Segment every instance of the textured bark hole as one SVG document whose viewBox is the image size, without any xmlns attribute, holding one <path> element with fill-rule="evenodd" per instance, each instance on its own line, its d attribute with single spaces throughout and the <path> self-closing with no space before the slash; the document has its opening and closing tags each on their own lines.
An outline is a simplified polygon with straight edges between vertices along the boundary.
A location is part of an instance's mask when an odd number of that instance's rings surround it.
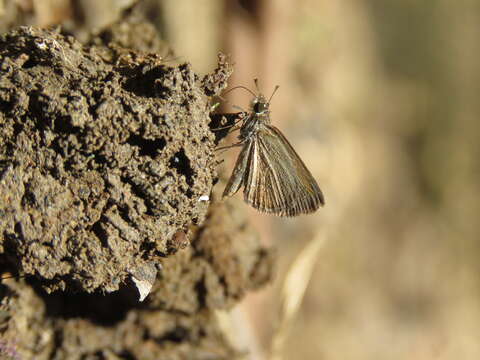
<svg viewBox="0 0 480 360">
<path fill-rule="evenodd" d="M 127 141 L 131 146 L 139 147 L 139 156 L 148 156 L 154 159 L 166 145 L 166 140 L 162 138 L 152 140 L 148 139 L 136 134 L 132 134 Z"/>
<path fill-rule="evenodd" d="M 76 134 L 80 133 L 81 129 L 81 128 L 72 124 L 72 118 L 69 116 L 59 116 L 54 119 L 54 130 L 60 133 L 69 134 Z"/>
<path fill-rule="evenodd" d="M 168 73 L 163 65 L 161 65 L 147 71 L 140 69 L 140 73 L 125 82 L 124 88 L 128 91 L 133 93 L 138 96 L 150 98 L 157 97 L 163 97 L 167 96 L 171 93 L 167 87 L 161 85 L 158 80 L 163 77 Z"/>
<path fill-rule="evenodd" d="M 176 326 L 175 328 L 168 332 L 164 335 L 162 337 L 156 338 L 156 341 L 160 342 L 170 342 L 179 343 L 183 342 L 188 341 L 190 337 L 189 330 L 186 328 L 182 326 Z"/>
<path fill-rule="evenodd" d="M 30 57 L 28 60 L 23 63 L 22 68 L 25 69 L 30 69 L 38 65 L 38 63 L 34 58 Z"/>
<path fill-rule="evenodd" d="M 92 231 L 96 236 L 102 245 L 104 247 L 108 247 L 108 235 L 107 231 L 103 228 L 103 222 L 99 221 L 98 221 L 92 225 L 91 228 Z"/>
<path fill-rule="evenodd" d="M 135 308 L 140 308 L 141 304 L 138 301 L 136 290 L 132 284 L 125 284 L 118 291 L 108 294 L 104 294 L 94 293 L 90 294 L 84 293 L 69 293 L 55 292 L 47 295 L 42 289 L 37 288 L 36 291 L 38 296 L 43 299 L 45 306 L 46 316 L 50 318 L 64 319 L 64 320 L 80 318 L 88 320 L 100 326 L 114 326 L 118 323 L 124 320 L 128 312 Z"/>
</svg>

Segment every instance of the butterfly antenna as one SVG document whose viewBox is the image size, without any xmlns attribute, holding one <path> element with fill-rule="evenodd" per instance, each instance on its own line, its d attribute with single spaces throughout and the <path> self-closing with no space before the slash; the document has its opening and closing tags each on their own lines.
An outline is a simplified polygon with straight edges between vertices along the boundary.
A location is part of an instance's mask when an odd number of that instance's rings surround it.
<svg viewBox="0 0 480 360">
<path fill-rule="evenodd" d="M 278 86 L 277 84 L 271 95 L 268 101 L 269 104 L 271 100 L 276 92 L 279 88 L 279 84 Z"/>
<path fill-rule="evenodd" d="M 237 105 L 233 104 L 232 103 L 232 107 L 237 110 L 241 110 L 240 111 L 245 113 L 248 112 L 241 107 Z M 220 96 L 216 96 L 218 97 L 223 101 L 226 103 L 231 103 L 228 100 Z M 221 104 L 219 104 L 214 108 L 219 107 L 217 106 Z"/>
<path fill-rule="evenodd" d="M 257 96 L 254 92 L 247 88 L 248 87 L 243 86 L 239 85 L 241 86 L 236 86 L 224 92 L 223 95 L 224 95 L 236 89 L 239 89 L 240 88 L 245 90 L 249 92 L 254 96 Z"/>
<path fill-rule="evenodd" d="M 241 111 L 245 113 L 248 111 L 245 110 L 241 107 L 237 105 L 232 105 L 233 108 Z"/>
</svg>

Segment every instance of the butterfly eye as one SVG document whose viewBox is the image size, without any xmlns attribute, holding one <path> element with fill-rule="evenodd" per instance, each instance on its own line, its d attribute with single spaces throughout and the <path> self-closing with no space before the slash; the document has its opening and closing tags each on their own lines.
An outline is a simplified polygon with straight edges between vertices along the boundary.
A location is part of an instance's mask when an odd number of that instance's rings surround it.
<svg viewBox="0 0 480 360">
<path fill-rule="evenodd" d="M 253 111 L 256 113 L 261 113 L 267 110 L 268 107 L 266 103 L 262 102 L 255 102 L 253 106 Z"/>
</svg>

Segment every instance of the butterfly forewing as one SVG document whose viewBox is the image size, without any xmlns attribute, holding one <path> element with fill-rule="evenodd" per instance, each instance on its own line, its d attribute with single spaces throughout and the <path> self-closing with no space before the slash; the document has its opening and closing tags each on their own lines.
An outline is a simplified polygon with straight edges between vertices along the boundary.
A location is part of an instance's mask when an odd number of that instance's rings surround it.
<svg viewBox="0 0 480 360">
<path fill-rule="evenodd" d="M 277 128 L 263 123 L 248 141 L 244 149 L 249 149 L 243 154 L 242 165 L 246 164 L 243 174 L 244 195 L 245 201 L 260 211 L 281 216 L 294 216 L 314 212 L 324 203 L 323 195 L 315 180 L 293 148 Z M 240 159 L 237 162 L 236 171 Z"/>
</svg>

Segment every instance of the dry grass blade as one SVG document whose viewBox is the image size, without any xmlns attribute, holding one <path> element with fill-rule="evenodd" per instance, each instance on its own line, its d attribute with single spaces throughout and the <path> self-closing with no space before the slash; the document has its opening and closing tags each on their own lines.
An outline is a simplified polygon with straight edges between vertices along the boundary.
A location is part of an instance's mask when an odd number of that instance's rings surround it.
<svg viewBox="0 0 480 360">
<path fill-rule="evenodd" d="M 230 344 L 239 352 L 235 358 L 235 360 L 258 360 L 264 358 L 254 331 L 246 313 L 244 309 L 236 307 L 228 311 L 222 310 L 217 310 L 214 312 L 218 324 L 223 334 Z"/>
<path fill-rule="evenodd" d="M 296 258 L 288 271 L 285 278 L 282 291 L 282 302 L 280 312 L 280 319 L 278 327 L 275 332 L 272 339 L 270 360 L 281 360 L 284 346 L 289 332 L 304 296 L 307 287 L 310 281 L 318 253 L 324 244 L 327 236 L 323 233 L 318 233 L 304 248 Z"/>
</svg>

